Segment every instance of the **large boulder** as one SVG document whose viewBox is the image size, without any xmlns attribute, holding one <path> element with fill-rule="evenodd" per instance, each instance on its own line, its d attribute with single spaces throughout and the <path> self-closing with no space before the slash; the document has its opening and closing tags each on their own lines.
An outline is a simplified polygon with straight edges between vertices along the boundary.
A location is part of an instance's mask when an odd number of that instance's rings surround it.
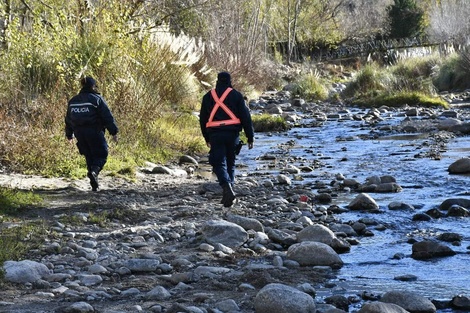
<svg viewBox="0 0 470 313">
<path fill-rule="evenodd" d="M 227 220 L 230 222 L 234 223 L 242 227 L 246 230 L 252 230 L 262 232 L 264 232 L 264 226 L 257 220 L 253 218 L 250 218 L 238 215 L 230 214 L 227 215 Z"/>
<path fill-rule="evenodd" d="M 248 239 L 248 233 L 240 226 L 234 223 L 229 222 L 220 220 L 210 220 L 205 223 L 202 230 L 203 235 L 207 243 L 212 244 L 221 244 L 231 248 L 237 248 L 244 244 Z"/>
<path fill-rule="evenodd" d="M 348 208 L 352 210 L 371 211 L 376 211 L 380 208 L 379 207 L 375 200 L 367 194 L 365 193 L 361 193 L 354 199 L 349 203 Z"/>
<path fill-rule="evenodd" d="M 267 234 L 270 240 L 274 241 L 273 242 L 281 244 L 286 246 L 290 246 L 293 244 L 297 243 L 297 239 L 295 234 L 289 233 L 285 231 L 277 229 L 270 229 Z"/>
<path fill-rule="evenodd" d="M 81 313 L 96 312 L 92 305 L 89 304 L 89 303 L 82 301 L 78 302 L 76 302 L 69 306 L 64 308 L 61 310 L 60 311 L 64 313 Z"/>
<path fill-rule="evenodd" d="M 448 172 L 451 174 L 463 174 L 470 173 L 470 158 L 462 158 L 452 163 L 448 168 Z"/>
<path fill-rule="evenodd" d="M 331 245 L 332 241 L 336 238 L 335 234 L 330 229 L 323 225 L 317 224 L 311 225 L 306 227 L 297 233 L 297 239 L 299 242 L 310 241 L 321 242 L 328 245 Z"/>
<path fill-rule="evenodd" d="M 470 296 L 463 295 L 454 296 L 451 302 L 452 307 L 456 308 L 458 310 L 466 311 L 470 312 Z"/>
<path fill-rule="evenodd" d="M 393 182 L 388 182 L 390 183 L 383 183 L 379 185 L 377 185 L 374 191 L 374 192 L 381 193 L 390 193 L 399 192 L 403 190 L 403 188 L 399 185 L 398 184 Z"/>
<path fill-rule="evenodd" d="M 457 253 L 451 249 L 451 248 L 441 243 L 435 241 L 425 240 L 426 241 L 417 242 L 412 245 L 412 258 L 419 260 L 428 259 L 436 257 L 454 256 Z"/>
<path fill-rule="evenodd" d="M 439 209 L 442 210 L 446 211 L 450 209 L 451 207 L 456 206 L 460 206 L 469 209 L 470 207 L 470 199 L 462 198 L 450 198 L 445 200 L 440 204 Z"/>
<path fill-rule="evenodd" d="M 127 268 L 132 272 L 151 272 L 155 271 L 160 264 L 160 261 L 156 259 L 130 259 L 125 261 L 123 265 Z"/>
<path fill-rule="evenodd" d="M 372 302 L 373 303 L 368 303 L 362 306 L 362 308 L 357 312 L 360 313 L 409 313 L 408 311 L 397 305 L 392 303 Z"/>
<path fill-rule="evenodd" d="M 439 120 L 437 124 L 437 128 L 440 130 L 445 130 L 447 131 L 451 129 L 451 128 L 462 124 L 462 121 L 459 120 L 455 118 L 447 118 L 443 120 Z"/>
<path fill-rule="evenodd" d="M 463 134 L 469 134 L 470 132 L 470 123 L 460 123 L 462 124 L 455 125 L 449 128 L 450 133 L 451 132 Z"/>
<path fill-rule="evenodd" d="M 15 283 L 33 283 L 45 277 L 51 273 L 47 266 L 41 263 L 29 260 L 24 260 L 22 261 L 8 261 L 4 262 L 3 268 L 5 272 L 5 276 L 4 276 L 6 280 Z"/>
<path fill-rule="evenodd" d="M 297 261 L 300 265 L 305 266 L 329 266 L 333 268 L 338 268 L 342 266 L 343 262 L 339 256 L 334 250 L 334 249 L 326 244 L 319 242 L 308 241 L 304 241 L 290 246 L 287 252 L 287 257 L 292 260 Z"/>
<path fill-rule="evenodd" d="M 428 299 L 419 295 L 406 291 L 389 291 L 382 296 L 380 300 L 382 302 L 388 303 L 392 303 L 397 305 L 412 313 L 436 313 L 436 308 L 432 302 Z"/>
<path fill-rule="evenodd" d="M 255 312 L 258 313 L 316 313 L 316 308 L 315 301 L 310 295 L 292 287 L 285 285 L 276 283 L 272 283 L 265 286 L 259 291 L 254 300 Z"/>
</svg>

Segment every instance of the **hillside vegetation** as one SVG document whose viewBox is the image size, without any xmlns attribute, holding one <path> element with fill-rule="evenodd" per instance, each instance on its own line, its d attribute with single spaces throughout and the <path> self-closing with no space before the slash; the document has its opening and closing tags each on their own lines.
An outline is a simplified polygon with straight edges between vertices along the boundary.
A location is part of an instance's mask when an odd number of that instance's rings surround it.
<svg viewBox="0 0 470 313">
<path fill-rule="evenodd" d="M 329 1 L 313 0 L 308 2 L 235 0 L 222 5 L 217 1 L 168 1 L 163 4 L 151 1 L 90 1 L 80 0 L 69 2 L 54 0 L 31 1 L 3 0 L 0 4 L 0 23 L 0 164 L 14 171 L 52 176 L 82 177 L 86 174 L 84 160 L 64 137 L 64 116 L 68 99 L 79 91 L 79 77 L 91 74 L 98 82 L 100 91 L 109 104 L 120 129 L 120 143 L 111 145 L 110 160 L 105 169 L 116 175 L 130 175 L 136 166 L 148 161 L 164 163 L 181 154 L 195 154 L 207 152 L 199 130 L 197 113 L 202 95 L 214 84 L 217 71 L 228 70 L 233 74 L 235 87 L 251 98 L 267 88 L 281 88 L 286 82 L 298 84 L 297 93 L 308 100 L 337 100 L 341 97 L 348 101 L 370 102 L 382 98 L 392 102 L 394 93 L 399 93 L 400 97 L 435 96 L 437 91 L 466 87 L 469 80 L 468 52 L 460 52 L 443 59 L 441 55 L 411 64 L 369 64 L 361 58 L 356 65 L 336 73 L 316 71 L 317 64 L 301 53 L 300 47 L 334 47 L 355 40 L 394 34 L 422 35 L 426 29 L 437 30 L 440 16 L 434 14 L 438 8 L 428 1 L 380 0 L 371 5 L 362 1 Z M 393 14 L 394 25 L 400 25 L 401 10 L 416 10 L 413 32 L 401 29 L 391 33 L 387 14 Z M 346 94 L 328 99 L 328 89 L 332 82 L 350 83 Z M 461 29 L 438 33 L 442 41 L 450 32 L 465 34 Z M 342 71 L 355 72 L 352 78 L 345 79 Z M 266 116 L 261 116 L 261 124 L 267 125 Z M 306 69 L 293 74 L 296 68 Z"/>
</svg>

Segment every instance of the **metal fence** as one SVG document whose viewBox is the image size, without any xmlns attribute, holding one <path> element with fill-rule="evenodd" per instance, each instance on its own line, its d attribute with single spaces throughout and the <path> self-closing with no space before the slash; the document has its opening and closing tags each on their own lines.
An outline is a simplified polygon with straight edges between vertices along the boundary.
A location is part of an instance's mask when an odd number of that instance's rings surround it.
<svg viewBox="0 0 470 313">
<path fill-rule="evenodd" d="M 302 61 L 309 60 L 317 62 L 332 60 L 346 59 L 356 57 L 371 58 L 382 58 L 386 61 L 392 62 L 396 58 L 429 54 L 435 51 L 445 54 L 449 54 L 463 48 L 461 46 L 447 42 L 435 42 L 425 38 L 415 38 L 390 39 L 372 40 L 354 43 L 346 43 L 334 48 L 314 48 L 300 45 L 296 46 L 291 57 L 291 61 Z M 270 46 L 285 56 L 287 50 L 287 43 L 283 42 L 278 42 Z"/>
</svg>

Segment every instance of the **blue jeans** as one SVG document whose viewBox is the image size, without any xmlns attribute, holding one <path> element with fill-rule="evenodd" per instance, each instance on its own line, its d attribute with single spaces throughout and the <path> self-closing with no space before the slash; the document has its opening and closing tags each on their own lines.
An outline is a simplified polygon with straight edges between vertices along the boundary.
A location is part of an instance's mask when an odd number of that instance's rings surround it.
<svg viewBox="0 0 470 313">
<path fill-rule="evenodd" d="M 210 134 L 210 143 L 211 147 L 209 157 L 209 162 L 212 166 L 213 170 L 217 177 L 218 181 L 221 186 L 225 184 L 233 184 L 235 181 L 235 148 L 239 141 L 239 133 L 231 131 L 230 132 L 218 131 Z"/>
<path fill-rule="evenodd" d="M 107 161 L 108 153 L 108 146 L 105 138 L 104 131 L 91 128 L 79 128 L 81 129 L 74 130 L 74 134 L 77 139 L 77 146 L 79 150 L 80 154 L 84 155 L 86 162 L 89 173 L 93 167 L 97 167 L 101 170 L 104 166 Z"/>
</svg>

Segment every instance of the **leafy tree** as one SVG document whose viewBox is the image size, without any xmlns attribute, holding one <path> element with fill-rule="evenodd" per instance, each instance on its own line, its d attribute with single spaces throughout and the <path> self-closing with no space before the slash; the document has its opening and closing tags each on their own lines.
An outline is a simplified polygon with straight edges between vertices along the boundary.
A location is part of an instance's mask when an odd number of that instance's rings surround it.
<svg viewBox="0 0 470 313">
<path fill-rule="evenodd" d="M 389 37 L 397 39 L 418 36 L 422 35 L 424 30 L 424 10 L 417 6 L 416 0 L 394 0 L 394 4 L 387 8 L 388 14 L 390 21 L 390 30 Z"/>
</svg>

